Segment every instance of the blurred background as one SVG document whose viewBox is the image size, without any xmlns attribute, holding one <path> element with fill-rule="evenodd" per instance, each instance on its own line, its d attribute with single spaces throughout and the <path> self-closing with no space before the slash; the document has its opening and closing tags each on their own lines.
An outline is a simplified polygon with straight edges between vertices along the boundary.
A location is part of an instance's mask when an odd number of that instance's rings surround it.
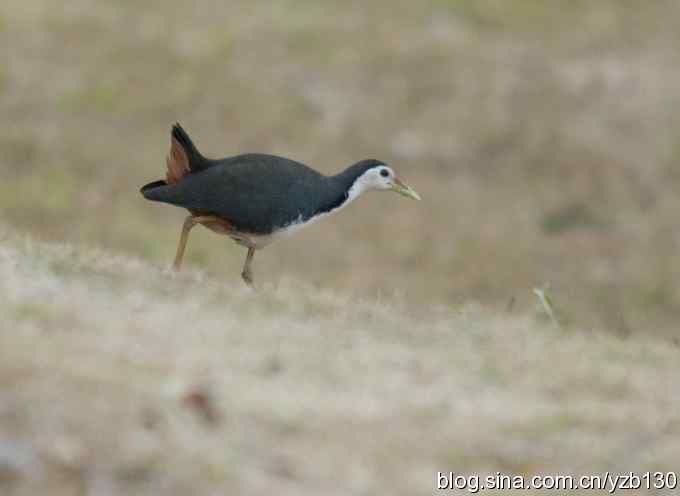
<svg viewBox="0 0 680 496">
<path fill-rule="evenodd" d="M 184 211 L 142 200 L 139 186 L 163 176 L 170 124 L 180 120 L 206 155 L 216 157 L 254 151 L 286 155 L 330 174 L 361 158 L 373 157 L 388 161 L 425 199 L 418 204 L 393 196 L 367 195 L 348 210 L 260 253 L 255 266 L 258 280 L 275 286 L 287 276 L 362 296 L 396 295 L 416 310 L 432 303 L 456 305 L 472 299 L 499 308 L 534 305 L 531 289 L 548 284 L 564 321 L 625 334 L 637 331 L 672 334 L 680 309 L 677 214 L 680 210 L 679 60 L 680 6 L 676 1 L 587 0 L 495 0 L 202 2 L 99 0 L 4 0 L 0 6 L 0 218 L 12 228 L 46 240 L 68 241 L 139 256 L 163 266 L 172 261 Z M 236 281 L 245 253 L 233 243 L 201 228 L 191 236 L 187 262 L 214 275 Z"/>
</svg>

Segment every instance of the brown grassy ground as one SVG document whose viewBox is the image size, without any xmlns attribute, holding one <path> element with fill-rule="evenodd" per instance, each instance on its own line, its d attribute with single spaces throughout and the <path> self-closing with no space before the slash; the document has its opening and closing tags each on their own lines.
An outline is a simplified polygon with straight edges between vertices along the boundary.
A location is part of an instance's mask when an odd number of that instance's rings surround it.
<svg viewBox="0 0 680 496">
<path fill-rule="evenodd" d="M 166 494 L 403 495 L 434 494 L 436 471 L 465 473 L 588 474 L 609 471 L 677 470 L 680 400 L 675 392 L 680 366 L 677 348 L 653 339 L 559 329 L 530 317 L 498 315 L 470 304 L 459 309 L 432 308 L 426 322 L 398 303 L 364 301 L 286 281 L 278 288 L 253 293 L 192 271 L 178 277 L 138 260 L 64 245 L 45 244 L 5 235 L 0 250 L 0 312 L 11 327 L 0 332 L 0 495 Z"/>
</svg>

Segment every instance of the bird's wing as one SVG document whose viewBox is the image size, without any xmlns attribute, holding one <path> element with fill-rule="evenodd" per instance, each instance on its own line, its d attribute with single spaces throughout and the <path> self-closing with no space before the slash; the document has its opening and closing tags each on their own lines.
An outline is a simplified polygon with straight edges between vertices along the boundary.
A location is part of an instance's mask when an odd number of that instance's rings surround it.
<svg viewBox="0 0 680 496">
<path fill-rule="evenodd" d="M 299 195 L 290 194 L 302 181 L 314 181 L 323 176 L 304 165 L 278 157 L 259 155 L 249 155 L 230 159 L 229 162 L 214 166 L 199 173 L 186 175 L 183 180 L 166 188 L 161 200 L 190 209 L 212 213 L 227 220 L 240 230 L 256 233 L 264 233 L 292 222 L 302 213 Z"/>
</svg>

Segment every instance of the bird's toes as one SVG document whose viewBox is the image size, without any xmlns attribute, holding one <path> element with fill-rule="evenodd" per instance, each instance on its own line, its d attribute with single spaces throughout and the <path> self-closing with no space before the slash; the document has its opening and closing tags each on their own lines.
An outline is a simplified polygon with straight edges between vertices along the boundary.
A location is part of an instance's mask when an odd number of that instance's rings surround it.
<svg viewBox="0 0 680 496">
<path fill-rule="evenodd" d="M 254 287 L 252 274 L 248 271 L 245 271 L 241 273 L 243 281 L 251 288 Z"/>
</svg>

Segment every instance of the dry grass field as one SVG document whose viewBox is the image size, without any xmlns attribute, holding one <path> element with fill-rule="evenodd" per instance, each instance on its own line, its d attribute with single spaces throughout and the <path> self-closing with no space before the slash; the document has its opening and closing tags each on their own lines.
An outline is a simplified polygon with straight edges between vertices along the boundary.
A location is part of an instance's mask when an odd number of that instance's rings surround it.
<svg viewBox="0 0 680 496">
<path fill-rule="evenodd" d="M 674 1 L 598 0 L 249 1 L 5 0 L 0 4 L 0 383 L 0 494 L 432 494 L 435 471 L 539 473 L 677 469 L 678 400 L 680 288 L 680 168 L 680 3 Z M 286 155 L 330 173 L 366 156 L 385 160 L 424 197 L 418 204 L 389 194 L 368 194 L 342 212 L 256 255 L 257 293 L 244 290 L 239 275 L 245 250 L 203 228 L 194 229 L 187 253 L 185 274 L 168 273 L 184 214 L 180 209 L 144 201 L 138 187 L 162 176 L 170 125 L 179 119 L 206 155 L 219 156 L 255 151 Z M 533 289 L 546 287 L 561 327 L 550 322 Z"/>
<path fill-rule="evenodd" d="M 40 243 L 6 234 L 0 249 L 0 312 L 13 326 L 0 334 L 0 493 L 4 495 L 143 495 L 156 494 L 407 495 L 434 494 L 436 471 L 467 473 L 586 474 L 610 471 L 676 470 L 680 452 L 680 396 L 676 395 L 680 364 L 677 348 L 656 340 L 556 328 L 531 317 L 496 315 L 475 305 L 430 308 L 430 317 L 424 321 L 396 302 L 367 302 L 290 281 L 255 293 L 192 271 L 177 277 L 143 261 L 65 245 Z"/>
</svg>

